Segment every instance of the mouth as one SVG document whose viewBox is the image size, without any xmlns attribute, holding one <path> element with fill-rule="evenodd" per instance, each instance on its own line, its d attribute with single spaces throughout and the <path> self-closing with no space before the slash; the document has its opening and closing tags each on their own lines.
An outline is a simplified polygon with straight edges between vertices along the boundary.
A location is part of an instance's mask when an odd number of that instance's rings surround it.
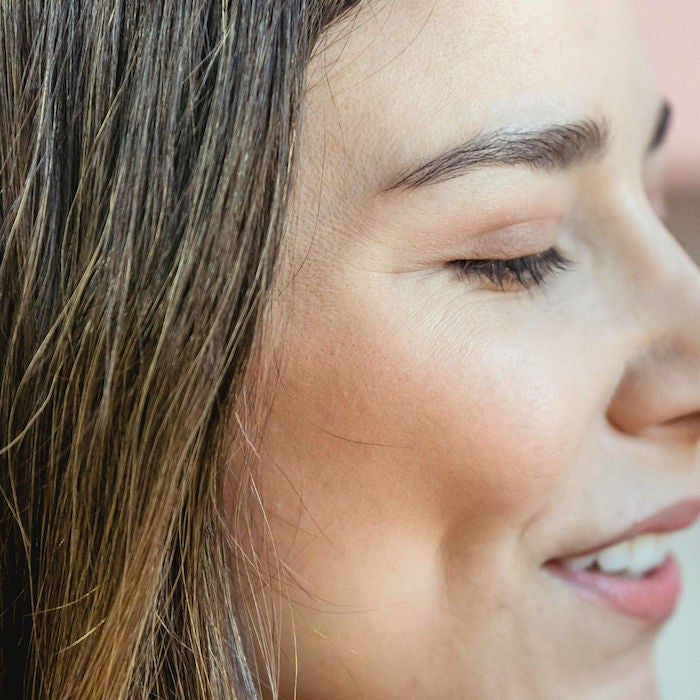
<svg viewBox="0 0 700 700">
<path fill-rule="evenodd" d="M 572 587 L 585 597 L 625 615 L 635 618 L 654 626 L 662 624 L 671 617 L 680 598 L 682 587 L 680 567 L 671 550 L 671 534 L 690 527 L 700 516 L 700 498 L 680 502 L 645 519 L 606 541 L 573 554 L 549 560 L 544 568 Z"/>
</svg>

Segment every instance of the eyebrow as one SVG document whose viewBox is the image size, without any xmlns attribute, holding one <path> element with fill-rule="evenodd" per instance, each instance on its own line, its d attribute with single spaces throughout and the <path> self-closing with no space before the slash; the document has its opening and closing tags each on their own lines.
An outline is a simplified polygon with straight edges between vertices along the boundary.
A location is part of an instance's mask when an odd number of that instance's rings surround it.
<svg viewBox="0 0 700 700">
<path fill-rule="evenodd" d="M 467 142 L 449 150 L 406 172 L 383 191 L 407 190 L 452 179 L 478 168 L 490 166 L 513 166 L 522 165 L 538 170 L 549 171 L 565 169 L 589 159 L 603 155 L 609 143 L 609 128 L 606 120 L 583 119 L 569 124 L 556 124 L 537 130 L 498 130 L 482 133 Z M 654 151 L 661 145 L 667 132 L 670 120 L 671 110 L 669 103 L 665 100 L 661 106 L 648 151 Z"/>
</svg>

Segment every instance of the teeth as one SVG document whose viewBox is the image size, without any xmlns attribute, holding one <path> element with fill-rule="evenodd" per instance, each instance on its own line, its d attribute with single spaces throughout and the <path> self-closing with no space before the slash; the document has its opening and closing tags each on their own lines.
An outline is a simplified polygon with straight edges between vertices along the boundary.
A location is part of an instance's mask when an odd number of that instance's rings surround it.
<svg viewBox="0 0 700 700">
<path fill-rule="evenodd" d="M 661 565 L 668 556 L 670 548 L 670 537 L 666 535 L 650 535 L 646 534 L 617 544 L 592 554 L 560 560 L 564 565 L 571 569 L 578 571 L 598 567 L 602 572 L 610 574 L 623 574 L 635 577 L 641 577 Z"/>
<path fill-rule="evenodd" d="M 575 570 L 584 570 L 592 566 L 597 558 L 595 554 L 590 555 L 586 555 L 569 559 L 565 561 L 568 567 Z"/>
<path fill-rule="evenodd" d="M 648 571 L 658 567 L 664 560 L 668 554 L 669 546 L 669 536 L 654 536 L 648 535 L 639 537 L 634 540 L 632 560 L 630 571 L 633 575 L 641 576 Z"/>
<path fill-rule="evenodd" d="M 633 551 L 633 541 L 626 541 L 605 549 L 598 553 L 596 558 L 600 569 L 606 573 L 619 573 L 629 568 L 631 564 Z"/>
</svg>

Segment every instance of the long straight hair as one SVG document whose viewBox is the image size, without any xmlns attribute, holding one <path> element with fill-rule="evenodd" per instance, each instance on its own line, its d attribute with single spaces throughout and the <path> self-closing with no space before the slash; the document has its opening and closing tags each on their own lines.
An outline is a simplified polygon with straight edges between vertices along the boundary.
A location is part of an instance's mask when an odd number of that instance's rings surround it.
<svg viewBox="0 0 700 700">
<path fill-rule="evenodd" d="M 292 179 L 293 154 L 305 69 L 322 30 L 358 0 L 2 0 L 0 8 L 0 698 L 255 698 L 263 685 L 276 696 L 274 662 L 256 672 L 253 638 L 262 635 L 242 612 L 244 593 L 233 574 L 237 532 L 228 532 L 222 513 L 222 481 L 236 436 L 233 408 L 239 403 L 251 349 L 273 274 Z M 237 497 L 243 498 L 247 481 L 239 479 Z"/>
</svg>

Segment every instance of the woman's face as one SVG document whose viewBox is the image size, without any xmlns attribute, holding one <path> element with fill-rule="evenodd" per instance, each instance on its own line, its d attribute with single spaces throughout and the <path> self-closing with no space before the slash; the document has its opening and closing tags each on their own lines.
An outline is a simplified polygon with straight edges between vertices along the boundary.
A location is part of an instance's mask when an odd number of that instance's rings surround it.
<svg viewBox="0 0 700 700">
<path fill-rule="evenodd" d="M 669 564 L 644 578 L 588 571 L 577 584 L 561 559 L 601 548 L 632 526 L 683 500 L 686 504 L 648 525 L 651 530 L 676 529 L 692 516 L 700 495 L 700 273 L 659 219 L 659 149 L 664 111 L 627 1 L 404 0 L 369 3 L 331 32 L 309 72 L 297 181 L 272 321 L 276 375 L 272 411 L 264 433 L 260 488 L 292 605 L 283 608 L 282 688 L 291 697 L 296 665 L 301 698 L 653 698 L 652 640 L 675 601 L 675 568 Z"/>
</svg>

